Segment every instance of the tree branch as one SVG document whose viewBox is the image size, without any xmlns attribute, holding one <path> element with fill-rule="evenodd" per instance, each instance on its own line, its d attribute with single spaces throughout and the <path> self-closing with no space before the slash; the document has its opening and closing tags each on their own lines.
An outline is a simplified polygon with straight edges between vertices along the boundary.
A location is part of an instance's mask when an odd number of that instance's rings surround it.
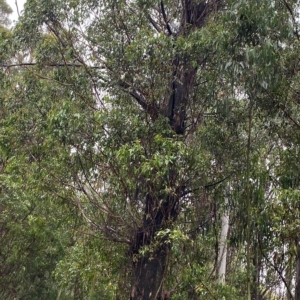
<svg viewBox="0 0 300 300">
<path fill-rule="evenodd" d="M 44 64 L 34 63 L 29 63 L 21 62 L 23 63 L 9 64 L 0 64 L 0 68 L 20 67 L 36 66 L 38 65 L 50 67 L 85 67 L 81 64 L 75 63 L 48 63 Z M 105 67 L 101 66 L 89 66 L 89 68 L 96 69 L 105 69 Z"/>
<path fill-rule="evenodd" d="M 138 94 L 135 90 L 131 90 L 133 91 L 129 91 L 129 93 L 133 98 L 137 100 L 138 104 L 144 109 L 147 111 L 148 110 L 148 106 L 146 102 L 146 101 L 143 96 Z M 128 92 L 127 89 L 132 88 L 132 86 L 128 83 L 124 81 L 119 80 L 119 86 L 123 88 Z"/>
<path fill-rule="evenodd" d="M 0 64 L 0 68 L 22 67 L 38 66 L 38 65 L 42 66 L 51 67 L 72 67 L 79 68 L 81 67 L 95 69 L 110 69 L 104 66 L 87 66 L 83 64 L 73 63 L 49 63 L 43 64 L 35 63 L 31 63 L 21 62 L 23 63 L 4 64 Z M 148 105 L 146 101 L 142 95 L 137 92 L 138 91 L 132 90 L 134 91 L 127 91 L 138 103 L 145 111 L 150 113 L 154 115 L 152 110 L 151 109 L 152 107 Z M 132 88 L 131 85 L 123 81 L 119 81 L 119 85 L 126 90 L 130 88 Z M 39 74 L 35 74 L 42 79 L 44 79 L 53 80 L 53 79 L 43 76 Z M 72 85 L 70 84 L 66 84 L 62 83 L 60 84 L 67 85 Z"/>
<path fill-rule="evenodd" d="M 289 12 L 289 13 L 291 16 L 294 26 L 296 27 L 295 30 L 294 34 L 295 34 L 298 40 L 300 40 L 300 37 L 298 32 L 297 23 L 295 19 L 295 17 L 291 7 L 287 1 L 285 0 L 283 0 L 283 2 Z"/>
<path fill-rule="evenodd" d="M 19 9 L 17 0 L 15 0 L 15 4 L 18 17 L 20 17 Z"/>
<path fill-rule="evenodd" d="M 173 34 L 169 25 L 165 11 L 163 1 L 161 1 L 161 9 L 164 21 L 165 21 L 166 27 L 169 34 L 170 35 L 172 35 Z"/>
<path fill-rule="evenodd" d="M 216 182 L 212 182 L 205 185 L 204 187 L 207 188 L 217 185 L 223 182 L 233 175 L 234 174 L 233 170 L 231 173 L 230 171 L 230 174 L 224 178 Z"/>
<path fill-rule="evenodd" d="M 151 16 L 149 15 L 151 14 L 147 14 L 147 16 L 149 20 L 152 25 L 156 30 L 157 32 L 161 33 L 161 29 L 157 23 L 158 22 L 155 22 Z"/>
<path fill-rule="evenodd" d="M 233 170 L 229 175 L 222 179 L 216 182 L 212 182 L 208 183 L 205 185 L 204 184 L 204 188 L 206 188 L 206 189 L 213 186 L 217 185 L 223 182 L 233 175 L 234 174 Z M 186 195 L 191 193 L 200 189 L 201 188 L 196 188 L 194 189 L 185 191 L 178 197 L 181 198 Z"/>
<path fill-rule="evenodd" d="M 274 262 L 274 265 L 262 250 L 261 243 L 259 240 L 259 244 L 262 256 L 263 256 L 268 263 L 272 266 L 283 282 L 291 299 L 294 299 L 292 293 L 288 284 L 285 278 L 282 273 L 282 272 Z"/>
</svg>

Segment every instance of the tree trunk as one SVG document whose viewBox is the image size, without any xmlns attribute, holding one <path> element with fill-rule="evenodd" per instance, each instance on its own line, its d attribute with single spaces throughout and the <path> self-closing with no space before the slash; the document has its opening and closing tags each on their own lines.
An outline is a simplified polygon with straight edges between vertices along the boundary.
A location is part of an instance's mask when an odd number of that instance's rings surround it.
<svg viewBox="0 0 300 300">
<path fill-rule="evenodd" d="M 167 261 L 168 250 L 166 246 L 160 249 L 149 255 L 142 257 L 137 258 L 137 262 L 133 263 L 132 285 L 131 290 L 131 300 L 138 300 L 155 299 L 159 300 L 164 299 L 163 292 L 163 285 L 164 277 Z"/>
<path fill-rule="evenodd" d="M 293 300 L 292 291 L 293 282 L 294 272 L 294 259 L 293 255 L 289 255 L 288 262 L 287 261 L 286 276 L 285 274 L 287 284 L 286 287 L 286 299 L 289 300 Z M 290 247 L 293 245 L 289 244 L 288 247 Z"/>
<path fill-rule="evenodd" d="M 253 279 L 251 291 L 252 297 L 251 295 L 252 300 L 258 300 L 262 299 L 261 295 L 260 286 L 260 276 L 262 264 L 261 265 L 262 258 L 259 249 L 257 241 L 255 241 L 254 244 L 253 250 L 254 254 L 253 261 Z"/>
<path fill-rule="evenodd" d="M 295 285 L 296 283 L 295 294 L 295 300 L 300 300 L 300 248 L 298 239 L 296 239 L 297 254 L 296 259 L 296 279 Z"/>
<path fill-rule="evenodd" d="M 220 245 L 218 259 L 218 272 L 217 276 L 219 285 L 220 284 L 225 284 L 226 269 L 227 255 L 227 238 L 229 227 L 229 214 L 227 210 L 226 208 L 221 218 L 221 226 Z M 227 204 L 227 198 L 224 203 Z"/>
<path fill-rule="evenodd" d="M 170 187 L 177 191 L 174 195 L 163 198 L 148 194 L 145 200 L 145 208 L 144 213 L 143 226 L 135 232 L 131 248 L 132 263 L 131 300 L 164 299 L 163 292 L 163 286 L 166 269 L 168 254 L 170 247 L 170 241 L 165 243 L 168 237 L 166 236 L 159 240 L 155 238 L 157 233 L 163 229 L 170 228 L 179 215 L 179 202 L 180 196 L 184 190 L 184 187 L 175 187 L 170 179 Z M 183 55 L 176 55 L 173 60 L 173 73 L 164 103 L 157 111 L 151 113 L 147 104 L 144 108 L 153 116 L 161 115 L 168 118 L 171 127 L 177 135 L 184 135 L 186 128 L 187 110 L 187 106 L 196 81 L 197 68 L 192 67 L 188 58 Z M 182 1 L 182 11 L 181 22 L 178 32 L 172 32 L 168 26 L 166 17 L 166 24 L 169 32 L 175 39 L 179 36 L 186 36 L 195 29 L 203 27 L 208 16 L 211 12 L 217 8 L 221 1 L 217 0 L 211 2 L 188 0 Z M 169 171 L 174 174 L 170 178 L 177 178 L 177 173 L 175 169 Z M 162 15 L 166 14 L 164 8 L 163 1 L 161 1 L 161 9 Z"/>
<path fill-rule="evenodd" d="M 161 112 L 163 115 L 169 119 L 172 129 L 178 134 L 185 134 L 187 113 L 186 111 L 189 98 L 192 93 L 196 80 L 197 68 L 191 66 L 190 62 L 190 58 L 183 55 L 176 55 L 173 60 L 173 74 L 169 89 L 170 89 L 170 97 L 165 99 L 165 105 Z M 182 3 L 182 10 L 181 23 L 178 32 L 172 33 L 176 40 L 179 36 L 186 37 L 194 30 L 204 27 L 206 21 L 210 13 L 218 9 L 222 1 L 221 0 L 207 1 L 184 0 Z M 204 57 L 198 57 L 198 64 L 203 64 L 204 60 Z M 165 14 L 164 9 L 161 14 Z"/>
<path fill-rule="evenodd" d="M 170 226 L 170 223 L 174 222 L 177 218 L 179 213 L 179 198 L 184 188 L 177 188 L 176 195 L 168 196 L 162 202 L 149 194 L 146 197 L 146 202 L 144 216 L 143 227 L 138 229 L 131 247 L 132 264 L 131 300 L 154 300 L 164 299 L 162 293 L 167 261 L 170 245 L 170 240 L 167 244 L 168 235 L 155 239 L 157 233 L 161 230 Z"/>
</svg>

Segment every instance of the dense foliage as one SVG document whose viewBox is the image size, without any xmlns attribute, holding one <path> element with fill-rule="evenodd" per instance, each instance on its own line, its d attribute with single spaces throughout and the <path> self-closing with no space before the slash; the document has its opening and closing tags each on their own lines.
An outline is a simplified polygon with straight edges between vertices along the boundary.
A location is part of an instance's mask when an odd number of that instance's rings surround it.
<svg viewBox="0 0 300 300">
<path fill-rule="evenodd" d="M 163 0 L 100 0 L 28 0 L 17 24 L 12 29 L 7 28 L 10 7 L 2 0 L 0 6 L 0 293 L 1 299 L 144 299 L 300 299 L 299 170 L 300 91 L 299 80 L 299 2 L 292 0 L 208 0 Z"/>
</svg>

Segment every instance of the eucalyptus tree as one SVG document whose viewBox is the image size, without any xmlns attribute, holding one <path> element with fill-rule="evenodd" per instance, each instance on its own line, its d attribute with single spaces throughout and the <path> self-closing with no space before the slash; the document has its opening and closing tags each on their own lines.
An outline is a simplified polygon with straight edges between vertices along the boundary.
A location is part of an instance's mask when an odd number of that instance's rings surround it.
<svg viewBox="0 0 300 300">
<path fill-rule="evenodd" d="M 4 299 L 55 299 L 60 292 L 62 297 L 69 294 L 60 291 L 53 272 L 58 262 L 62 260 L 75 235 L 74 229 L 79 227 L 76 212 L 73 207 L 63 201 L 63 196 L 67 196 L 68 192 L 60 190 L 60 198 L 56 197 L 59 187 L 57 186 L 54 193 L 49 183 L 49 177 L 42 165 L 42 161 L 46 163 L 48 171 L 56 166 L 60 156 L 50 154 L 47 150 L 47 156 L 54 158 L 46 161 L 43 157 L 41 145 L 57 153 L 58 148 L 47 143 L 44 113 L 48 109 L 44 99 L 35 94 L 36 90 L 48 89 L 50 85 L 46 82 L 37 81 L 35 76 L 24 68 L 15 68 L 3 67 L 0 72 L 0 84 L 1 88 L 0 105 L 0 196 L 0 270 L 0 297 Z M 13 29 L 3 28 L 0 28 L 0 65 L 14 65 L 23 59 L 27 54 L 19 51 L 15 52 L 13 36 Z M 8 13 L 7 5 L 2 7 Z M 57 90 L 52 95 L 59 95 Z"/>
<path fill-rule="evenodd" d="M 286 146 L 286 138 L 296 149 L 298 143 L 290 128 L 297 129 L 297 119 L 294 114 L 298 111 L 298 107 L 295 103 L 295 97 L 290 98 L 291 91 L 295 91 L 294 81 L 298 76 L 295 67 L 297 60 L 294 56 L 297 52 L 299 37 L 297 20 L 297 2 L 270 3 L 269 9 L 280 8 L 276 15 L 268 14 L 269 18 L 265 28 L 260 21 L 264 18 L 266 11 L 261 10 L 258 6 L 245 2 L 244 7 L 248 13 L 240 24 L 247 20 L 245 24 L 239 27 L 242 39 L 242 48 L 236 47 L 235 52 L 244 55 L 249 64 L 241 68 L 248 70 L 246 74 L 242 72 L 241 80 L 245 83 L 243 90 L 247 93 L 249 101 L 249 120 L 247 148 L 251 150 L 247 154 L 246 190 L 245 199 L 252 205 L 246 205 L 247 217 L 247 228 L 246 233 L 248 266 L 253 258 L 254 268 L 252 291 L 252 298 L 257 299 L 265 294 L 262 290 L 258 291 L 258 281 L 265 276 L 263 272 L 256 270 L 266 267 L 270 275 L 274 270 L 282 285 L 287 287 L 286 297 L 291 298 L 294 290 L 287 283 L 285 276 L 285 265 L 287 265 L 287 254 L 284 259 L 275 258 L 273 263 L 271 257 L 277 253 L 274 249 L 280 248 L 280 253 L 286 253 L 287 245 L 283 240 L 279 242 L 276 236 L 278 232 L 277 221 L 285 222 L 286 217 L 274 214 L 272 207 L 278 203 L 278 178 L 282 177 L 284 172 L 278 170 L 278 166 L 282 166 L 281 156 Z M 262 138 L 266 143 L 261 149 L 257 148 L 257 152 L 251 149 L 257 140 Z M 271 288 L 272 284 L 266 279 L 264 285 L 268 287 L 265 291 Z M 258 163 L 259 156 L 265 157 L 266 161 Z M 255 55 L 251 57 L 251 51 L 255 51 Z M 269 61 L 267 66 L 261 61 Z M 260 118 L 262 129 L 258 127 Z M 294 295 L 297 300 L 297 287 Z M 251 273 L 247 274 L 249 282 Z M 282 45 L 278 40 L 285 41 Z M 244 75 L 249 76 L 246 81 Z M 290 205 L 292 205 L 292 198 L 290 198 Z M 248 9 L 251 4 L 253 9 Z M 276 44 L 276 37 L 281 37 L 277 40 Z M 277 279 L 272 282 L 276 284 Z M 248 288 L 252 288 L 249 283 Z M 291 226 L 295 228 L 295 224 Z M 261 283 L 265 280 L 261 279 Z"/>
<path fill-rule="evenodd" d="M 186 171 L 193 168 L 193 160 L 188 157 L 185 139 L 200 120 L 201 111 L 197 112 L 192 107 L 198 106 L 196 90 L 203 94 L 212 83 L 205 80 L 205 75 L 197 76 L 197 72 L 212 53 L 195 53 L 190 49 L 185 52 L 186 43 L 185 38 L 208 23 L 210 16 L 221 7 L 222 2 L 196 3 L 189 1 L 182 3 L 166 3 L 110 1 L 99 3 L 87 2 L 82 5 L 72 2 L 61 3 L 28 1 L 25 7 L 25 13 L 20 25 L 19 38 L 36 51 L 36 63 L 43 65 L 57 65 L 58 72 L 64 73 L 58 81 L 69 86 L 85 106 L 99 107 L 87 124 L 83 134 L 75 132 L 71 125 L 86 118 L 88 114 L 68 115 L 76 110 L 70 98 L 63 103 L 66 109 L 49 113 L 54 133 L 75 152 L 70 157 L 83 166 L 74 179 L 73 184 L 89 202 L 79 199 L 78 204 L 85 218 L 111 239 L 127 243 L 132 261 L 132 280 L 131 295 L 132 299 L 162 298 L 163 282 L 170 246 L 168 231 L 158 237 L 157 233 L 172 228 L 180 212 L 180 201 L 193 185 L 187 182 L 194 180 L 191 176 L 187 176 Z M 36 32 L 42 33 L 43 27 L 54 40 L 54 51 L 50 54 L 49 43 L 45 49 L 35 47 L 39 44 L 43 46 Z M 88 80 L 93 90 L 88 94 L 82 91 L 82 80 Z M 59 64 L 64 64 L 65 70 L 59 71 Z M 99 95 L 101 87 L 107 96 Z M 195 83 L 204 80 L 203 87 Z M 81 72 L 73 69 L 81 65 Z M 22 32 L 22 26 L 29 31 Z"/>
<path fill-rule="evenodd" d="M 15 172 L 18 178 L 26 177 L 31 186 L 38 182 L 39 191 L 44 191 L 75 206 L 89 224 L 92 231 L 113 242 L 125 244 L 129 259 L 131 280 L 122 287 L 129 292 L 131 299 L 163 299 L 169 295 L 164 286 L 167 271 L 173 268 L 170 254 L 179 240 L 185 241 L 184 233 L 198 232 L 210 218 L 210 203 L 204 196 L 209 188 L 222 187 L 233 173 L 239 183 L 233 186 L 245 186 L 240 207 L 247 213 L 243 224 L 243 241 L 247 248 L 247 291 L 250 298 L 252 285 L 251 262 L 253 257 L 251 233 L 254 224 L 251 197 L 251 179 L 253 167 L 255 136 L 262 138 L 256 123 L 261 114 L 272 119 L 280 109 L 285 88 L 290 84 L 283 79 L 286 47 L 297 33 L 297 20 L 294 16 L 298 2 L 274 1 L 170 1 L 128 1 L 122 0 L 100 1 L 46 1 L 28 0 L 23 14 L 14 31 L 13 45 L 16 55 L 13 62 L 3 60 L 2 68 L 26 68 L 25 82 L 14 87 L 22 94 L 22 101 L 14 100 L 11 110 L 14 119 L 9 124 L 23 139 L 9 138 L 3 148 L 7 147 L 29 167 L 27 173 Z M 197 296 L 217 298 L 209 288 L 204 290 L 195 284 L 189 296 Z M 246 296 L 241 290 L 240 297 Z M 211 242 L 208 249 L 214 248 Z"/>
</svg>

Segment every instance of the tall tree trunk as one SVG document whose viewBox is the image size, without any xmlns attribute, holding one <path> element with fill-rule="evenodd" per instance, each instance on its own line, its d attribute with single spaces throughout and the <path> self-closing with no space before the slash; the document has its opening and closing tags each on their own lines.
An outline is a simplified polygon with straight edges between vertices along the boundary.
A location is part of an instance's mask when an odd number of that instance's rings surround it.
<svg viewBox="0 0 300 300">
<path fill-rule="evenodd" d="M 295 281 L 296 279 L 295 286 L 296 284 L 295 293 L 295 300 L 300 300 L 300 252 L 299 239 L 296 239 L 297 254 L 296 257 L 296 276 Z"/>
<path fill-rule="evenodd" d="M 160 113 L 169 119 L 172 129 L 178 134 L 184 134 L 187 125 L 185 124 L 187 115 L 186 109 L 196 81 L 197 68 L 191 66 L 190 59 L 183 54 L 174 56 L 173 63 L 173 75 L 170 84 L 170 97 L 165 98 L 165 105 Z M 182 3 L 182 11 L 179 29 L 177 32 L 172 32 L 167 22 L 166 13 L 164 9 L 163 1 L 161 1 L 161 5 L 162 15 L 165 15 L 166 24 L 170 36 L 173 36 L 176 40 L 179 36 L 186 37 L 194 30 L 204 27 L 206 21 L 211 13 L 219 8 L 222 2 L 221 0 L 202 1 L 184 0 Z M 204 57 L 199 57 L 198 60 L 199 65 L 202 65 L 204 61 Z"/>
<path fill-rule="evenodd" d="M 257 239 L 255 242 L 254 240 L 253 253 L 253 280 L 251 290 L 252 297 L 251 295 L 252 300 L 257 300 L 262 299 L 261 295 L 260 286 L 260 276 L 262 264 L 261 262 L 262 260 L 261 254 L 259 249 Z"/>
<path fill-rule="evenodd" d="M 225 207 L 225 211 L 221 217 L 221 225 L 220 244 L 218 256 L 218 262 L 217 279 L 219 284 L 225 284 L 226 272 L 227 252 L 227 238 L 229 227 L 229 214 L 227 209 Z M 225 200 L 225 205 L 227 205 L 228 201 L 226 197 Z"/>
<path fill-rule="evenodd" d="M 162 293 L 168 255 L 170 244 L 155 240 L 156 233 L 166 228 L 170 228 L 179 215 L 179 200 L 184 188 L 182 187 L 175 187 L 170 179 L 170 187 L 176 191 L 175 195 L 168 196 L 164 199 L 149 194 L 146 196 L 145 203 L 143 226 L 137 230 L 132 241 L 131 253 L 132 257 L 132 269 L 131 300 L 165 299 Z M 162 115 L 168 118 L 172 129 L 176 134 L 180 135 L 184 134 L 186 129 L 187 107 L 191 95 L 196 81 L 197 68 L 192 67 L 188 58 L 183 54 L 174 56 L 173 63 L 173 75 L 170 79 L 167 95 L 164 102 L 164 105 L 154 112 L 150 111 L 148 105 L 143 106 L 149 114 L 153 116 Z M 182 7 L 181 23 L 177 32 L 172 32 L 168 24 L 163 1 L 160 2 L 161 12 L 165 19 L 166 27 L 169 35 L 175 38 L 188 36 L 191 31 L 203 27 L 208 16 L 223 1 L 219 0 L 205 1 L 183 0 Z M 177 178 L 177 170 L 170 170 L 170 174 L 173 173 L 172 178 Z"/>
<path fill-rule="evenodd" d="M 155 198 L 149 194 L 146 197 L 146 202 L 144 216 L 143 227 L 138 229 L 133 242 L 131 250 L 132 258 L 132 272 L 131 293 L 130 300 L 156 300 L 164 299 L 162 294 L 163 290 L 163 286 L 170 244 L 171 243 L 165 243 L 169 236 L 164 236 L 158 239 L 155 239 L 156 233 L 166 228 L 177 219 L 179 212 L 179 198 L 184 188 L 178 188 L 175 195 L 169 196 L 161 203 L 160 199 Z"/>
<path fill-rule="evenodd" d="M 290 254 L 288 260 L 285 274 L 286 282 L 287 282 L 286 287 L 286 299 L 289 300 L 293 300 L 292 291 L 293 282 L 294 272 L 294 258 L 292 254 Z M 293 245 L 289 244 L 288 247 L 290 247 Z"/>
<path fill-rule="evenodd" d="M 157 299 L 159 300 L 164 299 L 163 292 L 163 287 L 164 277 L 167 261 L 168 252 L 168 248 L 165 244 L 164 246 L 150 254 L 136 258 L 137 261 L 133 261 L 132 277 L 132 281 L 131 298 L 129 299 L 136 300 Z"/>
</svg>

